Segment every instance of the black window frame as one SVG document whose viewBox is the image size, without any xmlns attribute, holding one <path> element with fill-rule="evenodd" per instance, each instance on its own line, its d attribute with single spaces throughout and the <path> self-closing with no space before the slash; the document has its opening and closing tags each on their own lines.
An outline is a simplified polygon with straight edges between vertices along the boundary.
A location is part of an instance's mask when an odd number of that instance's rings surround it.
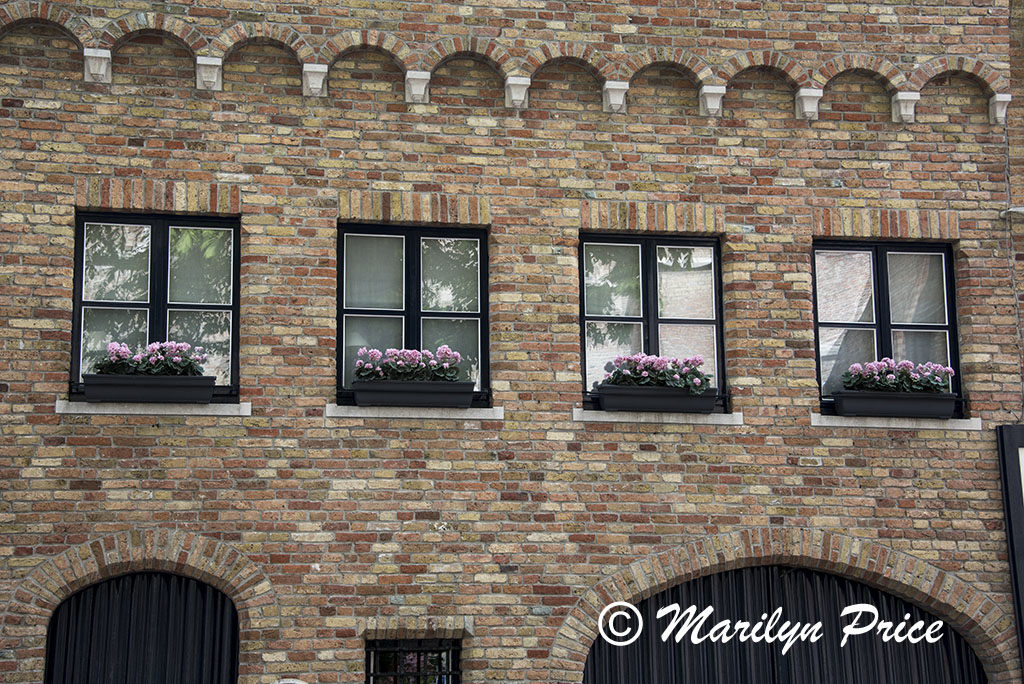
<svg viewBox="0 0 1024 684">
<path fill-rule="evenodd" d="M 721 241 L 720 237 L 687 237 L 657 234 L 599 233 L 584 232 L 579 235 L 578 258 L 581 372 L 583 388 L 583 409 L 600 410 L 596 393 L 587 385 L 586 368 L 586 326 L 589 321 L 613 321 L 634 320 L 643 323 L 643 353 L 657 355 L 659 342 L 656 332 L 658 323 L 714 325 L 716 358 L 714 384 L 717 393 L 714 413 L 731 413 L 731 402 L 725 369 L 725 361 Z M 677 247 L 709 247 L 713 249 L 715 313 L 715 320 L 701 319 L 664 318 L 658 316 L 657 251 L 658 246 Z M 619 244 L 638 244 L 641 250 L 641 317 L 623 317 L 590 315 L 586 314 L 584 249 L 587 243 Z"/>
<path fill-rule="evenodd" d="M 72 340 L 72 357 L 68 399 L 72 401 L 85 401 L 83 384 L 78 380 L 81 368 L 82 308 L 90 304 L 83 301 L 84 253 L 84 232 L 86 223 L 149 225 L 151 230 L 149 288 L 149 302 L 99 302 L 103 307 L 147 309 L 149 326 L 147 333 L 148 343 L 166 341 L 167 315 L 168 309 L 201 310 L 224 310 L 229 306 L 168 302 L 169 230 L 170 226 L 183 227 L 231 229 L 232 233 L 232 290 L 231 313 L 232 336 L 231 380 L 228 385 L 215 385 L 211 403 L 238 403 L 240 395 L 240 370 L 239 355 L 241 233 L 239 217 L 144 212 L 78 211 L 76 215 L 74 261 Z"/>
<path fill-rule="evenodd" d="M 354 392 L 344 385 L 344 319 L 346 315 L 401 315 L 403 321 L 404 347 L 422 349 L 421 322 L 423 318 L 478 318 L 480 322 L 479 358 L 480 388 L 474 391 L 471 408 L 491 408 L 489 349 L 490 335 L 489 298 L 489 232 L 485 226 L 464 226 L 346 221 L 339 222 L 338 239 L 337 334 L 336 339 L 337 405 L 355 405 Z M 350 234 L 385 236 L 400 236 L 404 238 L 404 278 L 405 286 L 403 310 L 386 310 L 345 307 L 345 236 Z M 479 311 L 474 313 L 462 312 L 423 312 L 421 299 L 422 285 L 419 247 L 421 238 L 477 239 L 481 245 L 478 290 Z"/>
<path fill-rule="evenodd" d="M 443 677 L 444 684 L 461 684 L 462 679 L 461 664 L 461 642 L 457 639 L 374 639 L 366 641 L 365 654 L 365 684 L 385 684 L 396 681 L 413 681 L 424 684 L 429 681 L 437 681 L 431 677 Z M 419 672 L 415 673 L 381 672 L 376 671 L 377 657 L 382 653 L 394 653 L 400 658 L 407 653 L 446 653 L 448 662 L 454 664 L 454 668 L 441 672 Z"/>
<path fill-rule="evenodd" d="M 833 396 L 823 394 L 820 340 L 816 256 L 819 251 L 845 251 L 871 253 L 875 320 L 871 323 L 825 323 L 824 327 L 835 327 L 875 330 L 876 358 L 893 357 L 892 329 L 942 331 L 947 333 L 949 353 L 949 365 L 955 372 L 951 382 L 951 390 L 957 397 L 954 417 L 961 418 L 966 415 L 966 400 L 963 396 L 960 371 L 954 260 L 952 244 L 937 242 L 817 240 L 812 243 L 811 260 L 815 360 L 820 402 L 820 410 L 823 415 L 836 415 Z M 943 254 L 946 304 L 946 324 L 892 324 L 888 279 L 888 253 L 915 253 Z M 912 359 L 916 363 L 922 363 L 931 359 Z"/>
</svg>

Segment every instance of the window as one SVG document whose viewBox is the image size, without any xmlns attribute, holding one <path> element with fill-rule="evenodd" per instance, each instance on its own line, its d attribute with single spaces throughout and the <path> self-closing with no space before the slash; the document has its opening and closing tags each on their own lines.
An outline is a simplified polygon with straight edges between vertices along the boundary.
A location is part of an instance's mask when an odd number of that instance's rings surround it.
<svg viewBox="0 0 1024 684">
<path fill-rule="evenodd" d="M 204 365 L 205 373 L 217 377 L 214 401 L 238 400 L 239 220 L 173 216 L 79 213 L 76 224 L 75 291 L 71 396 L 81 399 L 81 379 L 104 354 L 109 341 L 121 341 L 134 350 L 151 342 L 170 339 L 204 347 L 209 359 Z"/>
<path fill-rule="evenodd" d="M 959 393 L 954 296 L 950 249 L 946 245 L 819 243 L 814 249 L 815 318 L 821 395 L 826 398 L 842 387 L 841 377 L 850 365 L 885 357 L 922 363 L 929 361 L 951 366 L 957 371 L 952 390 Z"/>
<path fill-rule="evenodd" d="M 49 684 L 115 683 L 178 684 L 236 684 L 238 668 L 239 636 L 237 612 L 231 600 L 217 589 L 194 579 L 162 572 L 140 572 L 111 578 L 89 586 L 69 597 L 57 607 L 48 625 L 44 683 Z"/>
<path fill-rule="evenodd" d="M 366 684 L 461 684 L 459 641 L 449 639 L 422 639 L 418 640 L 371 640 L 366 643 Z"/>
<path fill-rule="evenodd" d="M 682 240 L 667 238 L 597 235 L 583 235 L 581 239 L 582 316 L 584 344 L 585 393 L 602 381 L 615 356 L 639 353 L 675 357 L 702 355 L 705 360 L 704 370 L 715 377 L 713 387 L 722 398 L 720 406 L 725 407 L 721 326 L 721 303 L 718 242 L 714 240 Z"/>
<path fill-rule="evenodd" d="M 488 406 L 487 254 L 486 231 L 466 229 L 410 228 L 345 224 L 340 231 L 341 270 L 339 288 L 339 404 L 352 404 L 351 391 L 346 391 L 353 379 L 357 353 L 360 348 L 412 348 L 433 350 L 445 344 L 463 356 L 463 379 L 476 382 L 475 406 Z"/>
</svg>

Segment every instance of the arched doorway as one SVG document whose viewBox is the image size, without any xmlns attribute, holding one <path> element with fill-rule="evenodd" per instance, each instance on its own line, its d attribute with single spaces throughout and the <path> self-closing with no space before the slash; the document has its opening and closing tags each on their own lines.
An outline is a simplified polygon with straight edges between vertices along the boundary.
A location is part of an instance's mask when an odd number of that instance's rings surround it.
<svg viewBox="0 0 1024 684">
<path fill-rule="evenodd" d="M 777 565 L 742 568 L 701 577 L 669 588 L 636 604 L 645 625 L 640 637 L 627 646 L 613 646 L 599 635 L 588 654 L 583 684 L 859 684 L 983 684 L 987 681 L 981 663 L 966 641 L 945 622 L 930 635 L 942 635 L 934 644 L 924 637 L 917 643 L 884 639 L 885 634 L 905 634 L 912 624 L 923 623 L 911 636 L 920 637 L 939 619 L 899 597 L 850 579 L 821 571 Z M 866 608 L 843 617 L 843 609 L 853 605 L 871 606 L 878 611 L 874 629 L 849 635 L 843 646 L 844 629 L 859 631 L 871 624 L 873 616 Z M 785 640 L 757 641 L 749 637 L 767 632 L 773 636 L 797 634 L 784 654 Z M 662 637 L 678 613 L 672 608 L 658 617 L 659 610 L 675 604 L 683 617 L 663 642 Z M 677 643 L 680 628 L 687 624 L 684 611 L 694 605 L 690 627 Z M 786 632 L 784 622 L 801 623 L 800 631 Z M 630 626 L 624 617 L 613 627 L 623 633 Z M 777 608 L 781 610 L 773 629 L 765 630 Z M 883 620 L 894 624 L 878 633 L 877 626 Z M 713 609 L 702 622 L 699 617 L 709 606 Z M 695 633 L 704 640 L 695 645 L 690 638 Z M 716 628 L 721 621 L 729 621 L 729 626 Z"/>
<path fill-rule="evenodd" d="M 239 645 L 238 616 L 232 601 L 220 591 L 195 579 L 163 572 L 139 572 L 112 578 L 90 585 L 66 598 L 53 613 L 47 632 L 45 684 L 233 684 L 237 681 Z"/>
</svg>

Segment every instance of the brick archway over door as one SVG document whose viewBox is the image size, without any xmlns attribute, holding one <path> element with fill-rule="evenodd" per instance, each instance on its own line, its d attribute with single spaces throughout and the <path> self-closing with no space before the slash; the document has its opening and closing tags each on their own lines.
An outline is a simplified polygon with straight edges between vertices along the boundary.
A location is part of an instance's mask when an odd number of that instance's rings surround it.
<svg viewBox="0 0 1024 684">
<path fill-rule="evenodd" d="M 639 559 L 585 592 L 561 624 L 550 653 L 549 683 L 581 683 L 585 659 L 597 635 L 597 619 L 604 606 L 615 601 L 627 601 L 634 604 L 665 589 L 695 578 L 753 565 L 784 564 L 821 570 L 855 579 L 915 603 L 948 623 L 964 636 L 981 661 L 991 684 L 1007 684 L 1021 681 L 1021 669 L 1015 654 L 1015 633 L 1012 614 L 961 579 L 922 560 L 872 541 L 817 529 L 793 528 L 752 528 L 696 539 L 681 547 Z"/>
</svg>

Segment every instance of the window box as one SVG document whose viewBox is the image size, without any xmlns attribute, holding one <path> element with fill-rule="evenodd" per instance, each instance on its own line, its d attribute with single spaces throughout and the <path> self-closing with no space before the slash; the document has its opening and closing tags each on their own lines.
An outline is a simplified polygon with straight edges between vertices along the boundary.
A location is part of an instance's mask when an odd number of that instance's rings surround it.
<svg viewBox="0 0 1024 684">
<path fill-rule="evenodd" d="M 834 393 L 836 413 L 841 416 L 869 416 L 948 419 L 953 417 L 957 398 L 955 394 L 949 393 L 891 392 L 879 392 L 839 390 Z"/>
<path fill-rule="evenodd" d="M 469 408 L 473 400 L 475 383 L 471 381 L 448 382 L 384 380 L 365 381 L 355 380 L 351 384 L 357 406 L 388 406 Z"/>
<path fill-rule="evenodd" d="M 210 403 L 212 398 L 216 376 L 172 376 L 93 374 L 83 374 L 83 385 L 86 401 L 91 402 Z"/>
<path fill-rule="evenodd" d="M 597 388 L 597 394 L 601 409 L 608 411 L 647 411 L 709 414 L 713 412 L 717 400 L 717 396 L 712 390 L 698 396 L 683 388 L 659 386 L 634 386 L 610 385 L 602 383 Z"/>
</svg>

